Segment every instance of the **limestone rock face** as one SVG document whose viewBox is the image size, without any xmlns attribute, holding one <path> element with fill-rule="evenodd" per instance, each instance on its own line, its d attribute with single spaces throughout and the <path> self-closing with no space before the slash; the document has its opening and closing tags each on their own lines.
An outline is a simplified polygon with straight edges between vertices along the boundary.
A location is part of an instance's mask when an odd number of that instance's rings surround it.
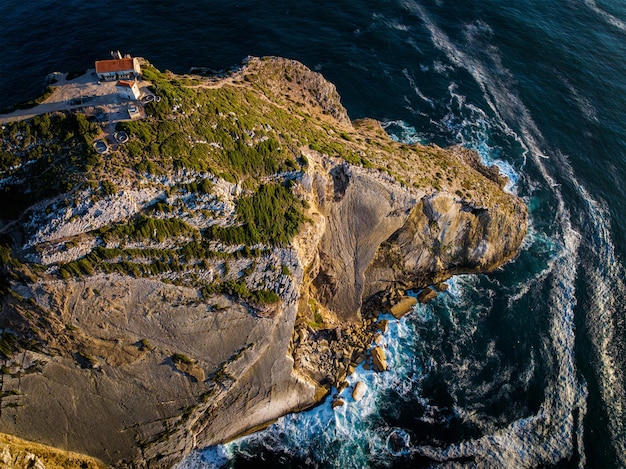
<svg viewBox="0 0 626 469">
<path fill-rule="evenodd" d="M 188 169 L 127 180 L 131 167 L 117 168 L 119 193 L 95 201 L 87 188 L 34 204 L 13 220 L 0 220 L 1 254 L 20 260 L 0 265 L 0 343 L 13 347 L 3 366 L 0 431 L 91 455 L 117 467 L 171 467 L 194 448 L 220 443 L 265 425 L 284 414 L 313 406 L 363 360 L 377 329 L 374 316 L 388 310 L 400 317 L 416 303 L 402 291 L 437 284 L 455 274 L 491 271 L 514 257 L 525 235 L 527 211 L 520 199 L 501 190 L 505 182 L 495 168 L 482 168 L 476 154 L 467 150 L 403 145 L 390 140 L 375 120 L 350 121 L 334 86 L 296 61 L 252 59 L 228 79 L 204 82 L 193 89 L 226 90 L 222 104 L 239 97 L 239 107 L 210 116 L 244 126 L 243 102 L 264 106 L 257 114 L 279 116 L 276 122 L 255 123 L 237 135 L 247 149 L 266 143 L 264 132 L 276 131 L 274 152 L 296 152 L 285 173 L 264 176 L 263 182 L 278 180 L 303 202 L 305 222 L 289 243 L 255 246 L 256 253 L 210 239 L 211 228 L 237 225 L 235 204 L 249 190 L 218 175 L 203 174 L 213 194 L 179 194 L 181 187 L 190 188 L 199 175 Z M 142 239 L 106 240 L 107 230 L 138 219 L 168 201 L 171 211 L 160 219 L 183 217 L 192 232 L 161 239 L 151 232 Z M 376 370 L 387 370 L 386 350 L 377 345 L 370 353 Z M 95 270 L 85 257 L 94 252 L 107 253 L 98 259 L 112 270 Z M 270 290 L 278 299 L 267 304 L 254 303 L 252 294 Z M 194 141 L 204 155 L 222 147 L 216 142 Z M 352 392 L 356 402 L 367 392 L 362 382 Z M 186 257 L 179 252 L 182 244 L 195 247 Z M 295 115 L 298 125 L 279 128 Z M 229 287 L 219 291 L 210 288 L 221 281 Z M 221 127 L 207 124 L 210 136 Z M 211 254 L 198 259 L 200 247 Z M 185 135 L 179 145 L 193 145 Z"/>
<path fill-rule="evenodd" d="M 501 192 L 504 203 L 483 200 L 484 204 L 479 205 L 447 193 L 422 194 L 385 180 L 374 172 L 343 164 L 331 166 L 327 174 L 316 178 L 318 185 L 314 193 L 323 195 L 315 199 L 319 212 L 325 215 L 325 229 L 317 252 L 319 261 L 311 273 L 316 298 L 343 320 L 356 321 L 360 319 L 361 308 L 368 299 L 391 289 L 423 288 L 442 281 L 454 274 L 491 271 L 515 256 L 525 234 L 527 212 L 523 203 L 511 195 L 505 194 L 493 181 L 483 180 L 484 186 L 493 185 L 492 190 Z M 393 309 L 407 311 L 408 299 Z"/>
<path fill-rule="evenodd" d="M 383 243 L 365 273 L 367 287 L 364 297 L 383 291 L 391 286 L 417 286 L 424 287 L 441 281 L 454 274 L 490 271 L 515 255 L 525 234 L 525 229 L 517 230 L 516 226 L 526 226 L 526 208 L 520 203 L 509 212 L 501 211 L 494 207 L 475 207 L 448 194 L 438 194 L 423 198 L 412 209 L 403 226 Z"/>
</svg>

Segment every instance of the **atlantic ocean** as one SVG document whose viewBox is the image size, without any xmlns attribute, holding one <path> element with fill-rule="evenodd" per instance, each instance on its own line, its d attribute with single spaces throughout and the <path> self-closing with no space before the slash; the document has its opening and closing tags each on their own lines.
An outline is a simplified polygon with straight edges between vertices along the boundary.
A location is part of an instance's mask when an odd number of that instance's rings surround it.
<svg viewBox="0 0 626 469">
<path fill-rule="evenodd" d="M 38 96 L 48 72 L 85 70 L 114 50 L 145 57 L 161 69 L 184 73 L 195 65 L 220 70 L 240 63 L 246 56 L 278 55 L 299 60 L 335 83 L 350 116 L 378 118 L 393 137 L 402 141 L 466 146 L 477 150 L 486 164 L 495 164 L 510 178 L 509 190 L 521 196 L 530 208 L 530 228 L 520 256 L 497 272 L 484 276 L 462 276 L 451 280 L 449 291 L 392 325 L 387 340 L 391 371 L 380 376 L 359 368 L 351 378 L 368 384 L 368 392 L 361 405 L 333 411 L 327 402 L 313 410 L 283 418 L 269 429 L 223 446 L 199 450 L 180 467 L 519 467 L 626 467 L 626 377 L 624 260 L 626 255 L 626 126 L 626 4 L 617 0 L 519 1 L 390 0 L 341 2 L 283 1 L 96 1 L 6 0 L 0 4 L 0 108 Z"/>
</svg>

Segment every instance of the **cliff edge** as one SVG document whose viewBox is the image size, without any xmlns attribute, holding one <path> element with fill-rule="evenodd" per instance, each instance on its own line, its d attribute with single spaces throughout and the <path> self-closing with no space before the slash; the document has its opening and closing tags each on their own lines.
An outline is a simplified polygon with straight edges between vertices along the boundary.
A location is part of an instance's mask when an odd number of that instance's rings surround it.
<svg viewBox="0 0 626 469">
<path fill-rule="evenodd" d="M 0 406 L 0 431 L 42 443 L 87 454 L 117 467 L 169 467 L 194 448 L 222 442 L 255 429 L 287 413 L 313 406 L 333 384 L 339 386 L 370 345 L 378 313 L 392 309 L 410 289 L 418 291 L 460 273 L 489 272 L 515 257 L 526 232 L 527 210 L 519 198 L 502 190 L 506 181 L 495 168 L 482 167 L 476 154 L 466 149 L 401 144 L 391 140 L 375 120 L 350 121 L 334 86 L 298 62 L 277 58 L 248 58 L 241 67 L 210 76 L 161 73 L 145 61 L 141 68 L 148 92 L 140 104 L 144 119 L 107 120 L 106 110 L 88 106 L 8 124 L 3 128 L 0 189 L 7 203 L 0 210 L 1 288 L 0 353 L 3 361 Z"/>
</svg>

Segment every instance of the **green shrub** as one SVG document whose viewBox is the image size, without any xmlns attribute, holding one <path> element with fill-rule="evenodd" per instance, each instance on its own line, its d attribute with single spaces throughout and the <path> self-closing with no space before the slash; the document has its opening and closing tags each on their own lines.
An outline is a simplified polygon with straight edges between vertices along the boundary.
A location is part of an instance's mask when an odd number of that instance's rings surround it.
<svg viewBox="0 0 626 469">
<path fill-rule="evenodd" d="M 160 151 L 161 155 L 170 157 L 174 159 L 183 157 L 187 156 L 190 152 L 191 148 L 190 144 L 182 133 L 178 132 L 171 135 L 164 140 L 160 147 Z"/>
<path fill-rule="evenodd" d="M 154 132 L 151 125 L 147 122 L 143 120 L 138 120 L 134 121 L 128 121 L 118 122 L 116 125 L 116 130 L 126 132 L 130 137 L 134 137 L 136 138 L 145 144 L 151 143 L 154 139 Z"/>
<path fill-rule="evenodd" d="M 278 302 L 280 299 L 279 295 L 273 291 L 265 289 L 261 290 L 257 290 L 251 293 L 251 300 L 258 303 L 265 304 L 270 304 Z"/>
<path fill-rule="evenodd" d="M 185 355 L 180 353 L 176 353 L 170 358 L 176 363 L 180 363 L 190 365 L 194 363 L 192 359 Z"/>
<path fill-rule="evenodd" d="M 132 241 L 136 241 L 146 239 L 152 239 L 161 242 L 167 238 L 182 236 L 193 236 L 196 232 L 196 230 L 183 221 L 177 218 L 161 219 L 151 218 L 144 215 L 139 215 L 133 220 L 126 224 L 120 224 L 102 228 L 95 232 L 106 239 L 112 238 Z"/>
<path fill-rule="evenodd" d="M 236 216 L 241 225 L 226 227 L 213 226 L 209 230 L 209 235 L 213 238 L 217 238 L 228 244 L 246 244 L 250 245 L 262 243 L 274 245 L 286 245 L 297 233 L 305 219 L 302 211 L 303 203 L 293 195 L 290 190 L 279 184 L 269 184 L 260 186 L 258 191 L 252 196 L 241 198 L 238 202 L 236 208 Z"/>
<path fill-rule="evenodd" d="M 7 171 L 12 168 L 18 166 L 21 162 L 21 158 L 14 154 L 9 152 L 4 151 L 0 151 L 0 171 L 3 172 Z"/>
<path fill-rule="evenodd" d="M 104 196 L 110 196 L 116 194 L 117 194 L 118 190 L 116 185 L 110 181 L 108 180 L 103 180 L 101 183 L 101 191 Z"/>
</svg>

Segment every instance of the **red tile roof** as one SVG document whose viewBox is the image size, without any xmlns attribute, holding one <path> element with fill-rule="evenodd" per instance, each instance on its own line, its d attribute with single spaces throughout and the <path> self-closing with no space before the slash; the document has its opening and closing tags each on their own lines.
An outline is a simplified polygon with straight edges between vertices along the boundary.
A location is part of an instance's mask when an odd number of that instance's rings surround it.
<svg viewBox="0 0 626 469">
<path fill-rule="evenodd" d="M 95 62 L 96 72 L 99 73 L 110 73 L 126 71 L 130 71 L 134 70 L 134 59 L 130 58 L 124 58 L 126 59 L 104 60 Z"/>
</svg>

